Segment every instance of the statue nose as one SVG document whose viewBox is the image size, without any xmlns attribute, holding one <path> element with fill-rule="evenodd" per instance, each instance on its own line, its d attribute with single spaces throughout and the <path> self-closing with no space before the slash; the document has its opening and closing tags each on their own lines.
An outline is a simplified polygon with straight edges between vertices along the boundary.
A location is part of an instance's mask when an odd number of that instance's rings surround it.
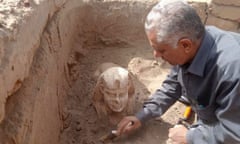
<svg viewBox="0 0 240 144">
<path fill-rule="evenodd" d="M 119 93 L 116 93 L 116 101 L 119 102 L 120 100 Z"/>
</svg>

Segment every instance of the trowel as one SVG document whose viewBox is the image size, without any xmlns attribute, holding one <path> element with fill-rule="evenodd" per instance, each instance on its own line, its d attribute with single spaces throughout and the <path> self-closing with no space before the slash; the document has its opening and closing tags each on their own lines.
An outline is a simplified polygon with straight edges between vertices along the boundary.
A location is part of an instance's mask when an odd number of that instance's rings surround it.
<svg viewBox="0 0 240 144">
<path fill-rule="evenodd" d="M 105 135 L 100 138 L 100 141 L 105 144 L 110 143 L 117 139 L 119 136 L 117 134 L 117 130 L 113 130 L 111 131 Z M 132 125 L 135 123 L 132 121 L 128 123 L 127 126 L 127 127 Z"/>
<path fill-rule="evenodd" d="M 116 139 L 118 137 L 116 133 L 118 132 L 115 130 L 113 130 L 111 131 L 107 134 L 101 137 L 99 140 L 104 144 L 110 143 L 114 141 L 114 139 Z"/>
</svg>

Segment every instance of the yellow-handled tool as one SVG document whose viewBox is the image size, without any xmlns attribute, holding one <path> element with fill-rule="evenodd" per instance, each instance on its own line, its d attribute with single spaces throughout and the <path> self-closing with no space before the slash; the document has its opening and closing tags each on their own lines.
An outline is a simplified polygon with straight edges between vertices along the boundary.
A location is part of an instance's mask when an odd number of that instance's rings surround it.
<svg viewBox="0 0 240 144">
<path fill-rule="evenodd" d="M 192 110 L 191 106 L 187 106 L 184 112 L 183 118 L 179 118 L 178 122 L 177 123 L 177 124 L 181 124 L 185 126 L 186 128 L 190 128 L 190 124 L 186 121 L 190 118 Z"/>
<path fill-rule="evenodd" d="M 183 119 L 188 120 L 190 118 L 192 110 L 191 106 L 187 106 L 184 113 L 183 118 Z"/>
</svg>

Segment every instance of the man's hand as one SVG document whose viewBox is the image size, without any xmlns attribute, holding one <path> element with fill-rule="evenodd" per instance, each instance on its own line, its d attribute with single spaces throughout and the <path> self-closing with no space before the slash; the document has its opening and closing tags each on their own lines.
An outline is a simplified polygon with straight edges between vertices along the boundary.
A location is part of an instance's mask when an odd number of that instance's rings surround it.
<svg viewBox="0 0 240 144">
<path fill-rule="evenodd" d="M 169 133 L 168 136 L 170 140 L 172 143 L 173 144 L 187 144 L 186 135 L 186 134 L 188 130 L 187 128 L 182 125 L 175 125 L 174 127 L 169 129 Z"/>
<path fill-rule="evenodd" d="M 138 117 L 132 116 L 126 116 L 128 117 L 124 117 L 120 122 L 118 125 L 117 131 L 117 135 L 119 135 L 119 136 L 124 134 L 128 134 L 133 131 L 141 127 L 142 124 L 141 123 L 139 119 L 136 118 Z"/>
</svg>

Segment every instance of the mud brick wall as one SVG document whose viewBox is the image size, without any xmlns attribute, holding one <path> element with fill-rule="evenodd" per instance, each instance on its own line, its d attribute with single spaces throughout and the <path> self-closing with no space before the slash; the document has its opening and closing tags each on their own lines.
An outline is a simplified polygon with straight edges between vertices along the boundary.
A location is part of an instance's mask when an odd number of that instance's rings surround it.
<svg viewBox="0 0 240 144">
<path fill-rule="evenodd" d="M 240 0 L 212 0 L 210 4 L 208 6 L 208 15 L 207 24 L 215 25 L 223 29 L 238 32 L 240 32 Z"/>
</svg>

